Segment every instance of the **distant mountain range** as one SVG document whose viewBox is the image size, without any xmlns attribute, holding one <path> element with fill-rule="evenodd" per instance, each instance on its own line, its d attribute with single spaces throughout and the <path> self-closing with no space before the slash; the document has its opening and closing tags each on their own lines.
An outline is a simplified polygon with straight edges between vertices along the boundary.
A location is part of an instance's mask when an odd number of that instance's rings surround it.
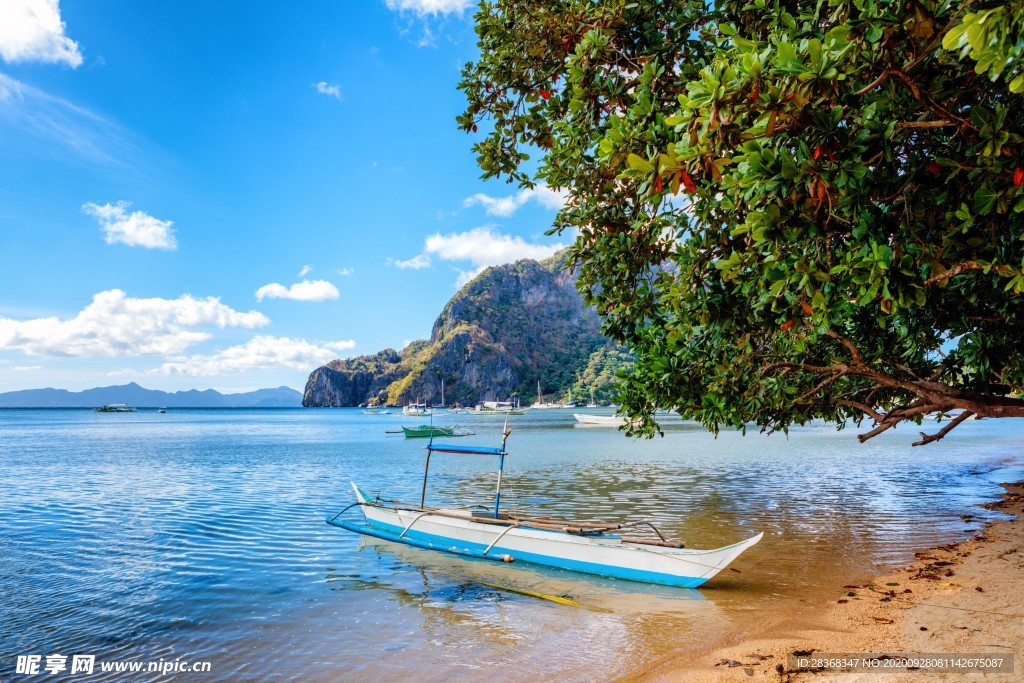
<svg viewBox="0 0 1024 683">
<path fill-rule="evenodd" d="M 180 391 L 172 393 L 147 389 L 133 382 L 126 385 L 94 388 L 78 392 L 50 388 L 15 391 L 0 394 L 0 408 L 31 408 L 96 407 L 112 403 L 126 403 L 132 407 L 250 408 L 301 407 L 302 393 L 288 387 L 261 389 L 247 393 L 223 394 L 213 389 L 202 391 L 196 390 Z"/>
</svg>

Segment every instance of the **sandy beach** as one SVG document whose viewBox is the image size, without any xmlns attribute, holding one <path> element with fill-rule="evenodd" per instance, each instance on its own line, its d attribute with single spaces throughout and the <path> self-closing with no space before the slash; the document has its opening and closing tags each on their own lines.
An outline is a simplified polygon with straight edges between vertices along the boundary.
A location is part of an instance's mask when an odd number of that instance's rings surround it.
<svg viewBox="0 0 1024 683">
<path fill-rule="evenodd" d="M 770 622 L 762 622 L 738 637 L 736 642 L 693 656 L 666 659 L 636 673 L 626 680 L 650 682 L 694 681 L 698 682 L 840 680 L 846 682 L 869 680 L 902 681 L 963 680 L 966 674 L 916 671 L 901 669 L 884 673 L 824 671 L 796 666 L 788 659 L 792 654 L 813 655 L 848 653 L 921 653 L 1014 655 L 1014 673 L 971 674 L 969 680 L 1018 681 L 1024 676 L 1024 605 L 1021 590 L 1024 580 L 1024 483 L 1006 485 L 1003 499 L 985 506 L 1016 517 L 991 523 L 971 540 L 917 552 L 913 563 L 859 585 L 836 586 L 835 597 L 826 603 L 797 609 Z"/>
</svg>

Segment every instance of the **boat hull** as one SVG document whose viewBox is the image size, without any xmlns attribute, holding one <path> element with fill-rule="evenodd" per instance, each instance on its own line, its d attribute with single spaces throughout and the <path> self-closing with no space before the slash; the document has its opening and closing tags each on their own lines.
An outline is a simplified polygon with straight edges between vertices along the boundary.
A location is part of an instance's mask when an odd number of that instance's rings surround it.
<svg viewBox="0 0 1024 683">
<path fill-rule="evenodd" d="M 455 431 L 455 427 L 435 427 L 424 425 L 414 428 L 402 427 L 405 436 L 411 438 L 422 438 L 440 436 L 453 436 Z"/>
<path fill-rule="evenodd" d="M 695 589 L 717 574 L 745 550 L 761 540 L 762 534 L 733 545 L 713 550 L 696 550 L 637 545 L 622 542 L 617 536 L 583 536 L 557 531 L 482 523 L 467 517 L 452 517 L 418 511 L 389 508 L 373 503 L 353 484 L 366 520 L 365 525 L 329 517 L 327 523 L 361 534 L 423 548 L 494 561 L 518 561 L 620 579 Z"/>
<path fill-rule="evenodd" d="M 579 414 L 574 413 L 574 417 L 578 423 L 586 425 L 608 426 L 617 427 L 627 424 L 627 417 L 620 415 L 611 415 L 607 416 L 601 415 Z"/>
</svg>

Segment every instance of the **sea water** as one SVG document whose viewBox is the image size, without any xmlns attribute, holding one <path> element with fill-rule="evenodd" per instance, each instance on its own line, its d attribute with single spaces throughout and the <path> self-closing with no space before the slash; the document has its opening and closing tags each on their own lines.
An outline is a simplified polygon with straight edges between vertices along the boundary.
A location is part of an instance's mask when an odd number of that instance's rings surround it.
<svg viewBox="0 0 1024 683">
<path fill-rule="evenodd" d="M 764 530 L 764 540 L 700 590 L 665 588 L 532 567 L 468 560 L 357 536 L 323 521 L 353 501 L 350 480 L 372 494 L 419 500 L 425 442 L 390 433 L 411 422 L 398 415 L 368 415 L 353 409 L 211 410 L 150 410 L 124 414 L 73 410 L 0 410 L 0 680 L 9 678 L 35 654 L 41 675 L 68 680 L 74 655 L 94 656 L 92 680 L 311 681 L 352 680 L 485 680 L 602 680 L 633 671 L 669 654 L 695 652 L 746 632 L 765 616 L 809 604 L 911 558 L 915 549 L 968 537 L 993 515 L 975 505 L 998 497 L 998 482 L 1019 478 L 1024 452 L 1024 420 L 966 421 L 940 443 L 912 449 L 919 428 L 904 425 L 861 445 L 853 430 L 814 425 L 771 436 L 724 432 L 716 439 L 698 426 L 666 419 L 664 438 L 631 440 L 612 428 L 577 425 L 570 410 L 533 411 L 511 418 L 502 503 L 541 513 L 610 521 L 648 520 L 694 549 L 726 546 Z M 494 501 L 495 458 L 438 454 L 432 458 L 427 504 L 462 505 Z M 458 424 L 477 432 L 459 443 L 500 446 L 502 418 L 438 413 L 435 424 Z M 103 663 L 139 664 L 142 673 L 103 672 Z M 65 669 L 48 674 L 43 669 L 52 655 L 66 656 Z M 571 598 L 581 606 L 559 604 L 522 592 Z M 183 673 L 194 663 L 208 663 L 209 672 Z"/>
</svg>

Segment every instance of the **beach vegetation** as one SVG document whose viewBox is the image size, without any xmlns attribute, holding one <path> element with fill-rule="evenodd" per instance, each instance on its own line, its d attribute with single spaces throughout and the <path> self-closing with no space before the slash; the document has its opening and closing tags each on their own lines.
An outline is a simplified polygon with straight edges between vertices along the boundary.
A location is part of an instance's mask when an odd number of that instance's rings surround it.
<svg viewBox="0 0 1024 683">
<path fill-rule="evenodd" d="M 657 433 L 656 410 L 669 407 L 717 432 L 721 427 L 778 431 L 813 420 L 861 426 L 860 441 L 936 413 L 954 416 L 913 443 L 930 444 L 972 416 L 1024 418 L 1024 2 L 829 0 L 816 1 L 485 0 L 475 15 L 480 56 L 464 67 L 460 85 L 467 102 L 457 124 L 473 137 L 473 150 L 485 178 L 502 178 L 525 189 L 543 183 L 569 196 L 550 230 L 575 237 L 567 262 L 587 303 L 597 307 L 603 333 L 632 352 L 634 367 L 616 386 L 639 434 Z"/>
</svg>

